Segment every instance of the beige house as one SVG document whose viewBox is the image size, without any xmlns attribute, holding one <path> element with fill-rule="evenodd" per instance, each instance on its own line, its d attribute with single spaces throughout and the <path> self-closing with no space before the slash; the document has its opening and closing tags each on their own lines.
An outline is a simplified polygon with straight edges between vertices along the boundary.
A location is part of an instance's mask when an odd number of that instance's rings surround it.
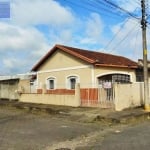
<svg viewBox="0 0 150 150">
<path fill-rule="evenodd" d="M 30 88 L 30 93 L 27 89 L 20 96 L 20 101 L 24 102 L 41 103 L 45 104 L 64 105 L 77 107 L 80 106 L 90 106 L 106 108 L 114 108 L 117 110 L 121 110 L 129 107 L 140 106 L 142 101 L 142 89 L 140 84 L 134 85 L 130 83 L 135 83 L 136 79 L 136 72 L 138 68 L 137 63 L 127 58 L 120 56 L 113 55 L 99 52 L 86 50 L 60 45 L 55 45 L 32 69 L 33 76 Z M 28 86 L 22 88 L 26 89 L 26 88 Z M 21 85 L 24 86 L 24 84 Z"/>
<path fill-rule="evenodd" d="M 113 82 L 126 83 L 135 82 L 136 80 L 136 75 L 135 71 L 138 67 L 137 63 L 127 58 L 120 56 L 113 55 L 99 52 L 85 50 L 66 46 L 60 45 L 55 45 L 36 65 L 32 68 L 32 72 L 36 72 L 37 74 L 36 83 L 37 81 L 37 89 L 42 89 L 43 85 L 44 87 L 45 85 L 47 90 L 64 89 L 74 89 L 75 87 L 75 83 L 80 83 L 80 86 L 85 88 L 90 87 L 95 87 L 95 85 L 100 85 L 105 82 Z"/>
</svg>

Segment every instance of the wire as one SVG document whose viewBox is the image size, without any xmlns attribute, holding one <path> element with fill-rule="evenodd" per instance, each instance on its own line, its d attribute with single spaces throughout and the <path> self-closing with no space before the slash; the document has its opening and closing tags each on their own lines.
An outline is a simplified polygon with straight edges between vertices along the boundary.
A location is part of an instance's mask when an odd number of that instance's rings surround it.
<svg viewBox="0 0 150 150">
<path fill-rule="evenodd" d="M 118 9 L 127 14 L 127 15 L 139 20 L 139 18 L 133 14 L 121 7 L 112 2 L 107 0 L 102 0 L 109 4 Z"/>
<path fill-rule="evenodd" d="M 117 13 L 119 12 L 117 11 L 115 11 L 117 10 L 112 8 L 114 8 L 113 6 L 109 4 L 104 1 L 100 0 L 102 1 L 100 3 L 99 0 L 92 1 L 90 0 L 87 1 L 87 0 L 86 1 L 82 0 L 82 4 L 80 0 L 80 3 L 77 2 L 79 1 L 64 0 L 66 2 L 73 6 L 73 7 L 76 6 L 80 8 L 84 8 L 86 10 L 90 11 L 94 11 L 98 13 L 103 14 L 103 15 L 111 17 L 111 19 L 118 18 L 116 17 L 120 17 L 122 18 L 124 14 Z"/>
<path fill-rule="evenodd" d="M 115 50 L 117 46 L 118 47 L 130 34 L 135 30 L 133 29 L 137 29 L 135 27 L 140 24 L 137 24 L 130 30 L 129 31 L 126 35 L 120 42 L 115 45 L 115 48 L 114 46 L 110 52 L 110 54 L 113 50 L 114 52 L 114 48 Z"/>
<path fill-rule="evenodd" d="M 126 18 L 128 19 L 124 22 L 120 28 L 113 37 L 104 48 L 105 49 L 107 49 L 112 42 L 118 35 L 121 31 L 127 22 L 128 22 L 129 18 Z"/>
<path fill-rule="evenodd" d="M 134 50 L 135 48 L 134 52 L 136 53 L 137 45 L 137 40 L 140 28 L 139 28 L 136 35 L 135 39 L 135 43 Z M 132 57 L 135 57 L 135 53 L 134 56 Z"/>
</svg>

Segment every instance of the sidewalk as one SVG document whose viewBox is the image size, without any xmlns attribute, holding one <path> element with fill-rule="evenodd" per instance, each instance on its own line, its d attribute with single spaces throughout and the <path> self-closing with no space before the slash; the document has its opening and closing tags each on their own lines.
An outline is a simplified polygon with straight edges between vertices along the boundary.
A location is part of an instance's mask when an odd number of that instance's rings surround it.
<svg viewBox="0 0 150 150">
<path fill-rule="evenodd" d="M 14 101 L 0 100 L 0 107 L 10 107 L 12 108 L 24 110 L 29 112 L 30 113 L 46 113 L 52 115 L 56 115 L 59 117 L 68 118 L 73 121 L 85 122 L 99 122 L 118 123 L 126 123 L 138 121 L 143 121 L 147 119 L 150 119 L 150 112 L 146 112 L 142 107 L 129 109 L 122 111 L 118 112 L 112 109 L 93 108 L 83 107 L 76 107 L 78 108 L 73 107 L 61 106 L 47 105 L 41 104 L 25 103 Z"/>
</svg>

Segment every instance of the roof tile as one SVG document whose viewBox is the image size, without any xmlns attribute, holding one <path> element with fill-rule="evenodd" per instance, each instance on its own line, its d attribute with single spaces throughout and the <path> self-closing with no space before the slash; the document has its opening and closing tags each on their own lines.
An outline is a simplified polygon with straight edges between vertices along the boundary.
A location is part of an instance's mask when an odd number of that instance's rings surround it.
<svg viewBox="0 0 150 150">
<path fill-rule="evenodd" d="M 59 47 L 59 49 L 68 53 L 74 56 L 75 57 L 79 58 L 91 64 L 93 64 L 97 66 L 105 66 L 120 67 L 133 68 L 137 68 L 138 64 L 135 62 L 125 57 L 121 56 L 114 55 L 100 52 L 93 51 L 80 49 L 62 45 L 55 45 L 52 49 L 52 50 L 47 53 L 32 69 L 32 71 L 37 71 L 38 68 L 44 63 L 46 59 L 52 55 L 54 51 L 56 51 Z"/>
</svg>

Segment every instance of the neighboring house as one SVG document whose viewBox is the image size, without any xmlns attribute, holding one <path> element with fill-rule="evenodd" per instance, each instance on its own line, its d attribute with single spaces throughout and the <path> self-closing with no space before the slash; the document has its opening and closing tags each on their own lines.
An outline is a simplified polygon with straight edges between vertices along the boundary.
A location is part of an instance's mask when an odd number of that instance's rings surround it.
<svg viewBox="0 0 150 150">
<path fill-rule="evenodd" d="M 7 76 L 3 77 L 5 76 L 0 76 L 0 99 L 5 99 L 14 100 L 18 100 L 19 97 L 16 91 L 17 91 L 18 88 L 19 78 L 14 76 L 15 77 L 7 77 L 9 76 L 5 77 Z"/>
<path fill-rule="evenodd" d="M 30 84 L 30 80 L 32 75 L 24 74 L 25 75 L 20 75 L 4 76 L 0 76 L 0 99 L 15 100 L 19 100 L 20 96 L 20 92 L 26 92 L 30 93 L 31 92 L 30 87 L 31 87 Z"/>
<path fill-rule="evenodd" d="M 36 72 L 37 74 L 37 88 L 40 89 L 45 85 L 47 90 L 56 89 L 74 89 L 75 87 L 75 83 L 80 83 L 80 86 L 85 88 L 90 87 L 95 87 L 95 85 L 100 85 L 98 86 L 104 85 L 109 86 L 108 82 L 115 83 L 113 82 L 122 83 L 128 83 L 135 82 L 136 80 L 136 68 L 139 68 L 138 67 L 137 63 L 125 57 L 109 54 L 93 51 L 85 50 L 77 48 L 70 47 L 62 45 L 55 45 L 36 65 L 32 68 L 32 72 Z"/>
</svg>

